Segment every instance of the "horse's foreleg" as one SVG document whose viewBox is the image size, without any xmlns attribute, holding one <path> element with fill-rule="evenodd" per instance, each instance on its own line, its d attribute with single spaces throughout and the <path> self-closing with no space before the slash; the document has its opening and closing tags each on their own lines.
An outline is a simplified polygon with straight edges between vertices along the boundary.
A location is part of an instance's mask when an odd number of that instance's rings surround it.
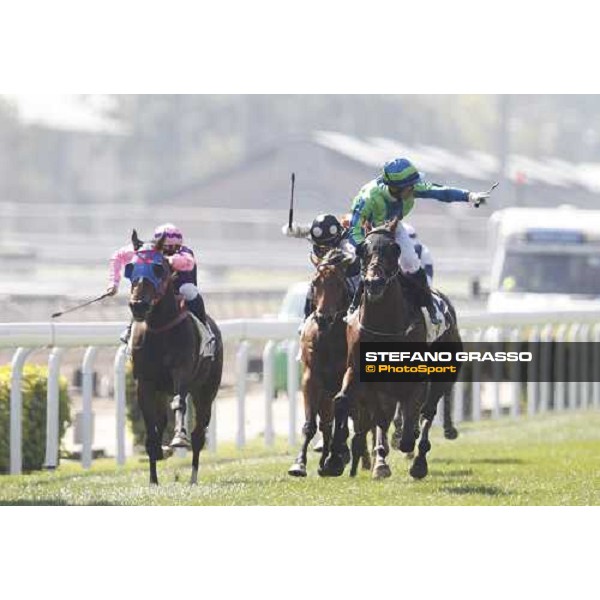
<svg viewBox="0 0 600 600">
<path fill-rule="evenodd" d="M 174 411 L 175 415 L 174 435 L 169 447 L 175 448 L 179 447 L 184 448 L 190 448 L 190 443 L 185 426 L 185 418 L 187 406 L 187 398 L 190 396 L 186 388 L 180 387 L 177 394 L 174 397 L 171 403 L 171 407 Z"/>
<path fill-rule="evenodd" d="M 326 476 L 341 476 L 349 459 L 349 450 L 347 445 L 347 441 L 349 433 L 348 423 L 351 400 L 350 394 L 354 387 L 354 370 L 350 366 L 346 371 L 344 377 L 341 391 L 337 394 L 334 400 L 334 427 L 331 445 L 330 446 L 330 455 L 325 462 L 321 473 Z"/>
<path fill-rule="evenodd" d="M 400 450 L 400 445 L 402 436 L 403 422 L 401 406 L 400 402 L 397 402 L 396 404 L 394 416 L 393 420 L 394 428 L 394 432 L 392 435 L 392 439 L 391 444 L 394 449 Z"/>
<path fill-rule="evenodd" d="M 143 415 L 146 431 L 146 438 L 145 445 L 149 460 L 150 478 L 149 483 L 152 485 L 158 485 L 157 469 L 156 464 L 162 457 L 161 439 L 159 433 L 158 422 L 154 400 L 154 391 L 152 383 L 138 380 L 136 383 L 136 392 L 138 404 Z"/>
<path fill-rule="evenodd" d="M 380 421 L 377 425 L 375 429 L 374 463 L 372 475 L 373 479 L 379 479 L 386 478 L 391 476 L 391 470 L 385 459 L 389 451 L 389 446 L 387 440 L 387 433 L 388 425 Z"/>
<path fill-rule="evenodd" d="M 304 438 L 299 454 L 292 465 L 288 470 L 289 476 L 302 477 L 306 477 L 307 473 L 306 468 L 308 447 L 310 442 L 315 436 L 317 429 L 317 423 L 316 419 L 319 400 L 319 390 L 309 367 L 306 367 L 303 375 L 302 386 L 303 397 L 305 413 L 305 422 L 303 426 L 302 431 Z"/>
<path fill-rule="evenodd" d="M 332 438 L 333 422 L 333 416 L 327 421 L 323 421 L 324 417 L 322 415 L 319 424 L 319 430 L 321 431 L 322 435 L 323 442 L 322 453 L 319 464 L 319 475 L 323 475 L 322 471 L 324 467 L 326 461 L 329 456 L 331 442 Z"/>
<path fill-rule="evenodd" d="M 358 465 L 361 460 L 364 460 L 366 451 L 368 456 L 366 436 L 367 437 L 368 430 L 362 430 L 354 433 L 351 444 L 351 463 L 350 476 L 355 477 L 358 470 Z"/>
</svg>

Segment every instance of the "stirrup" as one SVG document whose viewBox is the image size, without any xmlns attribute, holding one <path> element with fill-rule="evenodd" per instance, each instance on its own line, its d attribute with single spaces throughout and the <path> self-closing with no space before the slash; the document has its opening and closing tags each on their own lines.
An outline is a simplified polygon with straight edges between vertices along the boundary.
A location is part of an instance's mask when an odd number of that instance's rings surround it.
<svg viewBox="0 0 600 600">
<path fill-rule="evenodd" d="M 439 325 L 443 322 L 438 316 L 438 311 L 434 309 L 436 308 L 434 307 L 429 305 L 425 305 L 426 310 L 433 325 Z"/>
<path fill-rule="evenodd" d="M 130 339 L 131 333 L 131 325 L 130 325 L 121 333 L 119 338 L 122 343 L 126 345 L 128 345 Z"/>
<path fill-rule="evenodd" d="M 216 338 L 207 324 L 206 329 L 209 334 L 208 338 L 202 344 L 201 351 L 201 355 L 214 361 L 214 357 L 216 346 Z"/>
</svg>

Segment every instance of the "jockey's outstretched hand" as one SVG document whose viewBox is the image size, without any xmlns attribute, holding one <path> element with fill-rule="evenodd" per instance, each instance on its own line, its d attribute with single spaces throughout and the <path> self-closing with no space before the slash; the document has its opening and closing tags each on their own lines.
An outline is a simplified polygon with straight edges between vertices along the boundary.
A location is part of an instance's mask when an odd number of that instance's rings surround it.
<svg viewBox="0 0 600 600">
<path fill-rule="evenodd" d="M 485 204 L 490 196 L 492 191 L 498 186 L 498 181 L 492 185 L 488 191 L 484 192 L 469 192 L 468 201 L 472 206 L 476 208 L 480 206 L 481 204 Z"/>
<path fill-rule="evenodd" d="M 293 221 L 291 229 L 288 224 L 283 225 L 281 229 L 283 235 L 290 237 L 296 237 L 294 238 L 304 237 L 310 232 L 309 228 L 303 227 L 294 222 Z"/>
<path fill-rule="evenodd" d="M 110 285 L 109 287 L 108 285 L 106 292 L 109 296 L 113 296 L 117 294 L 118 290 L 118 286 L 114 285 Z"/>
</svg>

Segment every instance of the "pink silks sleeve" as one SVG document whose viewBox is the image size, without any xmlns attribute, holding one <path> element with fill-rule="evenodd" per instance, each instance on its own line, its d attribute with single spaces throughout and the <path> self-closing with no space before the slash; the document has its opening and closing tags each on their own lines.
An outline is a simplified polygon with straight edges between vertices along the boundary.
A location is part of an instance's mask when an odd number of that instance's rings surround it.
<svg viewBox="0 0 600 600">
<path fill-rule="evenodd" d="M 176 271 L 191 271 L 194 267 L 196 263 L 194 256 L 189 253 L 184 251 L 180 251 L 169 258 L 169 261 L 172 267 Z"/>
<path fill-rule="evenodd" d="M 127 264 L 131 261 L 135 253 L 131 244 L 130 244 L 117 250 L 112 256 L 109 261 L 109 269 L 108 286 L 118 286 L 121 279 L 121 274 L 124 267 Z"/>
</svg>

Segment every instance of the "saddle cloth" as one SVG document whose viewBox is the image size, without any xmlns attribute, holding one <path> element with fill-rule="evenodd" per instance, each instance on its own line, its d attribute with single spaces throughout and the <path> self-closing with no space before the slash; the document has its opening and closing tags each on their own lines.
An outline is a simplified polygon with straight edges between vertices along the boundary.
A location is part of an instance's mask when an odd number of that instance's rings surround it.
<svg viewBox="0 0 600 600">
<path fill-rule="evenodd" d="M 435 308 L 440 324 L 433 324 L 430 317 L 429 313 L 425 307 L 421 307 L 421 312 L 422 312 L 426 329 L 426 340 L 428 344 L 430 344 L 440 338 L 448 329 L 452 323 L 452 317 L 447 303 L 443 297 L 436 291 L 432 290 L 433 305 Z"/>
</svg>

